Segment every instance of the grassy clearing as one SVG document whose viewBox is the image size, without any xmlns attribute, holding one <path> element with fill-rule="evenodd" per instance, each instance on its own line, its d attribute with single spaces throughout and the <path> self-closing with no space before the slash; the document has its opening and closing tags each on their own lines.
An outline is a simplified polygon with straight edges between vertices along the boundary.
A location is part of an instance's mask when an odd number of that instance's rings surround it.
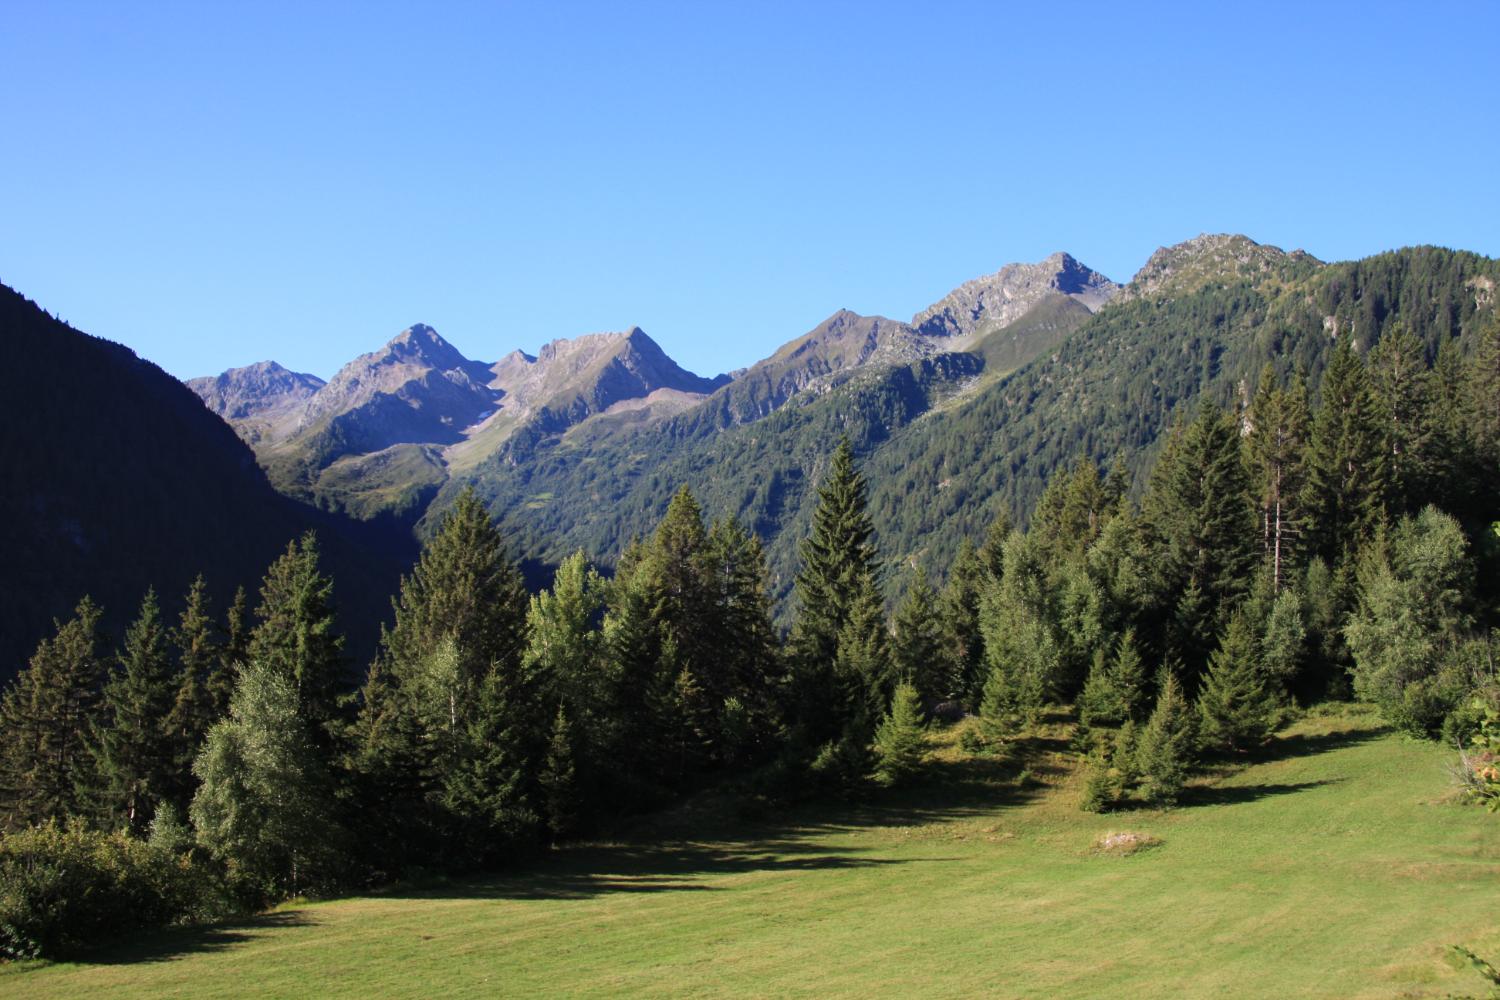
<svg viewBox="0 0 1500 1000">
<path fill-rule="evenodd" d="M 1065 728 L 1055 724 L 1033 740 L 1027 764 L 1037 781 L 1019 785 L 1007 764 L 960 752 L 949 735 L 933 755 L 933 786 L 864 804 L 807 811 L 781 823 L 735 824 L 705 804 L 657 822 L 641 841 L 563 850 L 527 874 L 288 908 L 239 925 L 161 936 L 84 962 L 0 970 L 0 995 L 34 997 L 427 996 L 571 995 L 1053 997 L 1057 996 L 1418 997 L 1483 991 L 1478 977 L 1447 965 L 1443 946 L 1461 942 L 1490 957 L 1500 952 L 1500 819 L 1449 801 L 1448 753 L 1383 732 L 1373 717 L 1355 709 L 1305 718 L 1255 761 L 1225 767 L 1197 784 L 1181 809 L 1089 816 L 1076 809 L 1082 788 L 1065 752 Z M 1144 851 L 1099 850 L 1102 837 L 1126 832 L 1160 841 Z"/>
</svg>

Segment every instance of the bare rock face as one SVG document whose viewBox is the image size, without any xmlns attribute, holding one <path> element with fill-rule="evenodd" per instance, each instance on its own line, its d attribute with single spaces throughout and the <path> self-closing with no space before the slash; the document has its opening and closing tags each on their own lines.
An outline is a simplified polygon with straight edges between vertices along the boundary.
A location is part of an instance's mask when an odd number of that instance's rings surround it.
<svg viewBox="0 0 1500 1000">
<path fill-rule="evenodd" d="M 1207 283 L 1259 278 L 1289 264 L 1322 263 L 1299 249 L 1288 253 L 1274 246 L 1259 244 L 1245 236 L 1234 234 L 1201 234 L 1195 238 L 1156 250 L 1117 298 L 1121 302 L 1191 293 Z"/>
<path fill-rule="evenodd" d="M 265 361 L 248 366 L 229 370 L 217 376 L 195 378 L 187 381 L 186 385 L 203 400 L 210 410 L 231 422 L 255 418 L 273 419 L 278 415 L 296 408 L 325 386 L 323 380 L 315 376 L 291 371 L 273 361 Z"/>
<path fill-rule="evenodd" d="M 1074 299 L 1094 313 L 1121 289 L 1114 282 L 1087 267 L 1068 254 L 1059 252 L 1036 264 L 1012 263 L 991 274 L 965 283 L 913 318 L 912 325 L 925 336 L 957 338 L 975 338 L 1015 322 L 1047 296 L 1059 294 Z"/>
</svg>

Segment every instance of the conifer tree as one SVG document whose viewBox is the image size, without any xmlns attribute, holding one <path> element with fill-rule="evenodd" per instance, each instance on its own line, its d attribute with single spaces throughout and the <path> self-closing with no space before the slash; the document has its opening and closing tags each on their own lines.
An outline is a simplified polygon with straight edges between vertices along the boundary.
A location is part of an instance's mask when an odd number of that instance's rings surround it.
<svg viewBox="0 0 1500 1000">
<path fill-rule="evenodd" d="M 167 628 L 163 622 L 154 590 L 147 590 L 137 618 L 129 628 L 113 674 L 104 689 L 101 710 L 94 725 L 91 746 L 96 772 L 94 792 L 100 813 L 107 821 L 141 835 L 147 828 L 157 804 L 170 796 L 177 783 L 176 768 L 179 764 L 168 720 L 175 701 L 177 687 Z"/>
<path fill-rule="evenodd" d="M 1028 537 L 1014 531 L 1004 550 L 1006 573 L 999 583 L 988 590 L 981 600 L 981 624 L 989 670 L 980 701 L 980 714 L 992 732 L 1005 735 L 1035 720 L 1045 699 L 1055 692 L 1064 660 L 1057 640 L 1051 594 L 1041 562 Z"/>
<path fill-rule="evenodd" d="M 1243 616 L 1237 614 L 1231 620 L 1218 648 L 1212 656 L 1199 699 L 1200 733 L 1206 745 L 1226 750 L 1239 750 L 1265 741 L 1273 730 L 1278 712 L 1277 700 L 1260 669 L 1254 637 Z"/>
<path fill-rule="evenodd" d="M 628 549 L 606 591 L 607 606 L 603 629 L 603 644 L 608 686 L 608 710 L 603 719 L 600 756 L 605 764 L 607 786 L 617 790 L 620 801 L 640 805 L 659 799 L 669 785 L 669 732 L 675 723 L 675 682 L 677 678 L 674 649 L 657 628 L 653 612 L 655 600 L 637 554 Z"/>
<path fill-rule="evenodd" d="M 1270 560 L 1274 590 L 1281 591 L 1287 579 L 1286 565 L 1296 560 L 1301 539 L 1305 529 L 1300 502 L 1305 479 L 1305 453 L 1308 431 L 1308 409 L 1305 386 L 1300 373 L 1294 377 L 1289 387 L 1281 388 L 1272 367 L 1268 364 L 1263 371 L 1250 414 L 1250 432 L 1246 440 L 1259 507 L 1263 554 Z"/>
<path fill-rule="evenodd" d="M 72 620 L 58 624 L 55 636 L 42 640 L 26 667 L 9 686 L 0 702 L 0 731 L 5 732 L 0 747 L 0 820 L 8 830 L 85 813 L 83 794 L 93 776 L 93 761 L 89 751 L 90 730 L 109 664 L 100 651 L 100 608 L 87 596 L 78 603 Z"/>
<path fill-rule="evenodd" d="M 949 572 L 948 578 L 939 597 L 937 607 L 946 657 L 953 666 L 955 694 L 967 706 L 975 708 L 983 682 L 984 657 L 982 636 L 979 625 L 979 601 L 985 585 L 985 570 L 972 543 L 965 538 Z"/>
<path fill-rule="evenodd" d="M 1172 670 L 1164 670 L 1162 683 L 1155 707 L 1136 744 L 1136 764 L 1142 795 L 1152 805 L 1173 805 L 1181 795 L 1194 756 L 1195 734 L 1191 709 Z"/>
<path fill-rule="evenodd" d="M 201 574 L 190 587 L 176 628 L 172 630 L 171 639 L 176 648 L 178 667 L 173 705 L 165 723 L 173 762 L 168 798 L 181 816 L 190 802 L 192 786 L 191 767 L 207 731 L 218 718 L 213 690 L 221 682 L 216 675 L 225 668 L 214 634 L 214 623 L 210 613 L 206 584 Z"/>
<path fill-rule="evenodd" d="M 796 668 L 794 701 L 806 742 L 814 747 L 845 734 L 852 727 L 869 735 L 868 705 L 885 675 L 883 633 L 872 526 L 866 507 L 866 481 L 854 468 L 851 444 L 844 438 L 835 452 L 828 475 L 820 488 L 811 535 L 801 546 L 803 565 L 796 579 L 797 612 L 790 640 Z M 846 641 L 860 647 L 845 650 Z"/>
<path fill-rule="evenodd" d="M 1167 629 L 1169 653 L 1184 661 L 1190 678 L 1197 678 L 1207 658 L 1209 637 L 1216 634 L 1243 593 L 1254 564 L 1257 535 L 1248 497 L 1248 487 L 1236 424 L 1206 399 L 1194 420 L 1174 436 L 1154 471 L 1146 501 L 1146 517 L 1157 543 L 1163 594 L 1179 595 Z"/>
<path fill-rule="evenodd" d="M 247 661 L 251 631 L 250 613 L 247 593 L 241 585 L 237 589 L 225 616 L 217 666 L 209 675 L 207 686 L 212 706 L 212 716 L 216 720 L 227 714 L 241 664 Z"/>
<path fill-rule="evenodd" d="M 316 537 L 310 532 L 288 546 L 287 551 L 269 566 L 261 587 L 261 600 L 255 612 L 257 623 L 249 638 L 246 656 L 269 669 L 282 672 L 293 684 L 319 745 L 328 746 L 336 713 L 336 701 L 343 677 L 343 637 L 336 631 L 332 599 L 333 581 L 321 573 Z"/>
<path fill-rule="evenodd" d="M 1430 495 L 1433 484 L 1431 447 L 1433 443 L 1432 414 L 1433 379 L 1427 363 L 1423 343 L 1398 323 L 1384 333 L 1370 353 L 1369 371 L 1371 386 L 1377 398 L 1383 426 L 1384 449 L 1388 481 L 1388 506 L 1393 515 L 1418 510 Z"/>
<path fill-rule="evenodd" d="M 920 769 L 924 742 L 922 718 L 921 696 L 914 685 L 904 681 L 896 685 L 889 711 L 885 714 L 876 730 L 874 742 L 875 764 L 874 773 L 877 780 L 884 785 L 897 785 L 909 781 Z"/>
<path fill-rule="evenodd" d="M 555 841 L 570 835 L 577 825 L 581 808 L 574 762 L 575 754 L 573 732 L 564 708 L 560 705 L 552 727 L 540 781 L 543 792 L 547 826 Z"/>
<path fill-rule="evenodd" d="M 1305 655 L 1307 636 L 1301 597 L 1297 589 L 1287 588 L 1276 597 L 1266 618 L 1259 643 L 1261 668 L 1270 686 L 1282 692 L 1291 690 L 1297 679 Z"/>
<path fill-rule="evenodd" d="M 785 695 L 786 679 L 773 620 L 765 553 L 758 538 L 744 529 L 735 518 L 715 521 L 708 534 L 708 553 L 713 565 L 712 579 L 716 586 L 714 631 L 720 636 L 718 644 L 723 684 L 719 706 L 719 755 L 738 758 L 769 739 L 782 723 L 780 705 Z"/>
<path fill-rule="evenodd" d="M 891 663 L 897 679 L 913 686 L 923 704 L 929 706 L 950 697 L 956 685 L 955 670 L 944 641 L 941 622 L 935 607 L 935 595 L 924 572 L 919 568 L 915 571 L 913 580 L 894 617 L 891 645 Z"/>
<path fill-rule="evenodd" d="M 1348 561 L 1383 517 L 1387 484 L 1387 467 L 1379 405 L 1364 364 L 1355 352 L 1349 336 L 1338 341 L 1323 376 L 1320 405 L 1314 420 L 1307 460 L 1307 476 L 1302 503 L 1308 517 L 1310 539 L 1317 553 L 1333 563 Z"/>
</svg>

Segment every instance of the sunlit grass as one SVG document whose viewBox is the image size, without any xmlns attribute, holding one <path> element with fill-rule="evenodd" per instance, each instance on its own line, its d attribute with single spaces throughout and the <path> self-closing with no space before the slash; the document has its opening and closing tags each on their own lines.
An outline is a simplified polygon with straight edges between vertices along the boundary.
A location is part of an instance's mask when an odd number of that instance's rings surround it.
<svg viewBox="0 0 1500 1000">
<path fill-rule="evenodd" d="M 965 754 L 950 734 L 936 741 L 930 786 L 854 805 L 831 803 L 776 822 L 744 823 L 711 801 L 643 827 L 641 841 L 560 851 L 528 872 L 410 892 L 296 906 L 236 926 L 164 935 L 83 962 L 0 971 L 0 994 L 14 996 L 257 996 L 388 997 L 539 995 L 1158 997 L 1395 997 L 1480 992 L 1483 984 L 1444 961 L 1444 946 L 1462 942 L 1484 955 L 1500 955 L 1500 818 L 1452 803 L 1447 753 L 1382 731 L 1372 716 L 1354 708 L 1306 718 L 1255 761 L 1224 765 L 1195 786 L 1181 809 L 1092 815 L 1077 810 L 1082 787 L 1056 721 L 1030 741 L 1026 765 L 1041 783 L 1018 786 L 1013 763 Z M 1160 841 L 1145 851 L 1100 850 L 1102 836 L 1123 831 Z"/>
</svg>

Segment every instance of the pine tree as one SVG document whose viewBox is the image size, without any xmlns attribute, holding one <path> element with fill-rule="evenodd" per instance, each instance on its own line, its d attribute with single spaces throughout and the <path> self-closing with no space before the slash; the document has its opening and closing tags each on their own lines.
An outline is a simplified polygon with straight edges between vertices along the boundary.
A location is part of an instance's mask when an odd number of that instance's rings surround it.
<svg viewBox="0 0 1500 1000">
<path fill-rule="evenodd" d="M 1387 465 L 1379 406 L 1364 364 L 1354 350 L 1349 336 L 1339 340 L 1323 376 L 1320 405 L 1314 420 L 1308 455 L 1308 471 L 1302 502 L 1309 519 L 1309 535 L 1316 552 L 1332 563 L 1348 561 L 1384 516 L 1384 501 L 1387 489 Z"/>
<path fill-rule="evenodd" d="M 1015 532 L 1004 548 L 1006 575 L 982 596 L 980 614 L 989 671 L 980 701 L 980 715 L 995 735 L 1012 733 L 1036 720 L 1044 700 L 1056 691 L 1064 662 L 1057 638 L 1051 594 L 1040 559 L 1028 537 Z"/>
<path fill-rule="evenodd" d="M 177 685 L 168 636 L 154 591 L 147 590 L 138 616 L 126 633 L 124 647 L 117 657 L 118 666 L 104 689 L 101 709 L 90 742 L 97 775 L 94 790 L 101 815 L 112 824 L 123 825 L 136 835 L 146 831 L 157 804 L 170 796 L 176 786 L 178 761 L 168 719 L 174 704 Z"/>
<path fill-rule="evenodd" d="M 923 755 L 924 740 L 922 718 L 921 696 L 915 686 L 902 681 L 895 688 L 890 707 L 877 728 L 874 741 L 875 761 L 874 774 L 879 782 L 888 786 L 906 783 L 918 773 Z"/>
<path fill-rule="evenodd" d="M 212 717 L 216 720 L 225 716 L 237 682 L 238 671 L 243 663 L 247 661 L 251 631 L 248 598 L 245 590 L 242 586 L 237 588 L 233 599 L 226 613 L 216 666 L 209 674 L 206 685 L 212 704 Z"/>
<path fill-rule="evenodd" d="M 938 599 L 938 612 L 946 656 L 955 671 L 954 683 L 956 695 L 965 706 L 976 707 L 983 683 L 984 652 L 982 636 L 979 625 L 979 602 L 985 583 L 985 570 L 972 543 L 965 538 L 950 570 L 947 581 Z"/>
<path fill-rule="evenodd" d="M 88 749 L 91 727 L 108 667 L 100 648 L 100 608 L 85 596 L 77 606 L 73 619 L 57 625 L 56 635 L 42 641 L 26 667 L 9 686 L 0 702 L 0 727 L 5 737 L 0 747 L 0 821 L 9 830 L 53 820 L 85 814 L 83 794 L 94 774 L 93 761 Z"/>
<path fill-rule="evenodd" d="M 316 537 L 310 532 L 289 545 L 286 552 L 269 566 L 261 587 L 261 599 L 255 613 L 258 623 L 249 637 L 247 656 L 267 668 L 281 672 L 292 682 L 316 737 L 322 747 L 328 745 L 336 714 L 336 702 L 343 678 L 343 637 L 336 632 L 332 599 L 333 582 L 321 573 Z"/>
<path fill-rule="evenodd" d="M 935 595 L 924 573 L 919 567 L 894 618 L 891 646 L 891 664 L 898 680 L 914 686 L 923 704 L 930 706 L 951 696 L 956 686 L 956 671 L 944 641 L 941 622 L 935 607 Z"/>
<path fill-rule="evenodd" d="M 1173 805 L 1180 796 L 1193 760 L 1195 737 L 1192 713 L 1174 673 L 1166 669 L 1155 708 L 1147 724 L 1141 731 L 1136 748 L 1136 766 L 1140 779 L 1141 792 L 1147 801 L 1154 805 Z"/>
<path fill-rule="evenodd" d="M 1277 701 L 1260 669 L 1254 638 L 1243 616 L 1235 615 L 1231 620 L 1218 648 L 1212 656 L 1199 698 L 1200 732 L 1205 744 L 1221 749 L 1236 750 L 1264 742 L 1273 731 L 1278 713 Z"/>
<path fill-rule="evenodd" d="M 758 538 L 744 529 L 735 518 L 715 522 L 708 535 L 708 554 L 713 564 L 712 578 L 716 586 L 714 629 L 719 637 L 720 674 L 725 680 L 719 711 L 719 757 L 739 759 L 769 742 L 782 723 L 780 707 L 786 692 L 786 677 L 773 620 L 766 556 Z"/>
</svg>

